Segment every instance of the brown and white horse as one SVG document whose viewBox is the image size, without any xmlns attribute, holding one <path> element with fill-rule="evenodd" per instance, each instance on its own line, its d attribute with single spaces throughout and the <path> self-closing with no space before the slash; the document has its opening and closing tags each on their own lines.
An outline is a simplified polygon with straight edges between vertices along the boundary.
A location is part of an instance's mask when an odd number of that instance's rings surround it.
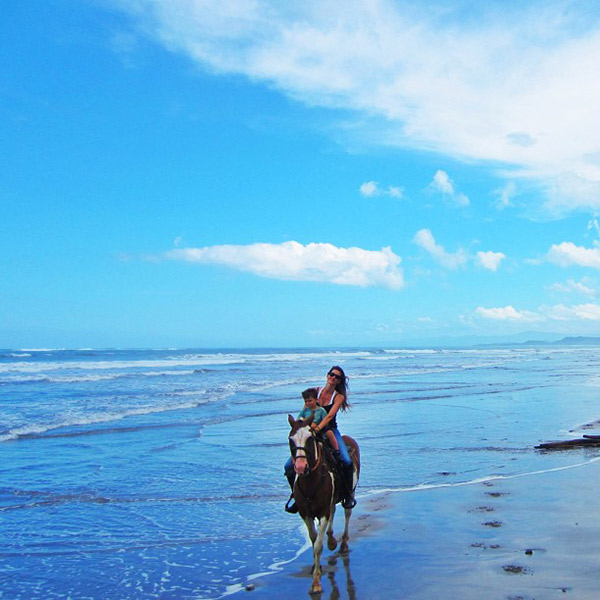
<svg viewBox="0 0 600 600">
<path fill-rule="evenodd" d="M 338 545 L 333 533 L 333 525 L 336 503 L 342 500 L 341 479 L 337 477 L 325 458 L 322 443 L 318 441 L 310 426 L 313 420 L 313 415 L 306 420 L 296 420 L 289 414 L 288 420 L 291 427 L 289 442 L 296 475 L 293 494 L 300 515 L 306 525 L 313 547 L 314 564 L 313 569 L 313 580 L 310 594 L 316 594 L 322 592 L 320 559 L 322 554 L 324 537 L 326 531 L 328 550 L 334 550 Z M 354 465 L 353 491 L 357 484 L 360 471 L 360 458 L 358 444 L 349 435 L 343 437 Z M 349 525 L 352 509 L 345 509 L 345 526 L 341 541 L 340 552 L 348 552 Z"/>
</svg>

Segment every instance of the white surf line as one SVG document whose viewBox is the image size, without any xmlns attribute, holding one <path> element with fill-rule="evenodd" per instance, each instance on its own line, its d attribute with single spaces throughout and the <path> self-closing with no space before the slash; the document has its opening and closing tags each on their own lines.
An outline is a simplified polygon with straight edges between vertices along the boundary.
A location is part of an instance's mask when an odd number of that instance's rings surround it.
<svg viewBox="0 0 600 600">
<path fill-rule="evenodd" d="M 273 575 L 282 571 L 284 566 L 293 562 L 301 555 L 308 550 L 312 548 L 312 544 L 309 537 L 304 522 L 298 527 L 299 531 L 303 533 L 305 538 L 305 542 L 303 546 L 298 549 L 293 557 L 287 560 L 275 562 L 268 566 L 266 571 L 252 574 L 246 578 L 246 582 L 227 586 L 225 593 L 218 597 L 218 600 L 225 597 L 239 592 L 245 590 L 248 583 L 260 577 Z"/>
<path fill-rule="evenodd" d="M 463 482 L 435 484 L 422 484 L 412 487 L 406 488 L 388 488 L 368 491 L 358 497 L 359 499 L 386 493 L 401 493 L 416 492 L 433 489 L 467 486 L 491 481 L 506 480 L 521 478 L 584 467 L 596 462 L 600 461 L 600 457 L 596 457 L 587 461 L 570 465 L 535 471 L 510 475 L 494 475 Z"/>
</svg>

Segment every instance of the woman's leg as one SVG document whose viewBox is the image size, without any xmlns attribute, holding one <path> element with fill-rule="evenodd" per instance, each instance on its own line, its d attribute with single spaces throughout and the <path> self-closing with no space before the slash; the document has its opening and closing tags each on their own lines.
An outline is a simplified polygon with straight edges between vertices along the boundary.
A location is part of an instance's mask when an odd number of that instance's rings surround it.
<svg viewBox="0 0 600 600">
<path fill-rule="evenodd" d="M 339 446 L 340 459 L 342 463 L 342 472 L 344 483 L 344 498 L 341 505 L 345 508 L 352 508 L 356 505 L 356 501 L 354 497 L 353 482 L 353 464 L 351 460 L 346 446 L 338 429 L 333 429 Z"/>
<path fill-rule="evenodd" d="M 338 428 L 332 429 L 332 430 L 338 443 L 340 454 L 341 461 L 344 465 L 348 466 L 352 466 L 352 462 L 349 455 L 347 448 L 344 441 L 343 442 L 342 436 Z"/>
<path fill-rule="evenodd" d="M 327 439 L 331 445 L 332 449 L 338 451 L 339 449 L 339 445 L 333 431 L 329 429 L 326 432 Z"/>
</svg>

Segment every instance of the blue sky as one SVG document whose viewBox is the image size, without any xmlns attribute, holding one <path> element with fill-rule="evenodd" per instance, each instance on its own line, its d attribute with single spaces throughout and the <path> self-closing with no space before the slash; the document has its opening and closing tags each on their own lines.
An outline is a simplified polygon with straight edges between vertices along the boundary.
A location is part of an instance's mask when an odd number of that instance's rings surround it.
<svg viewBox="0 0 600 600">
<path fill-rule="evenodd" d="M 0 200 L 2 204 L 0 334 L 1 347 L 278 346 L 384 346 L 550 332 L 559 335 L 600 335 L 600 84 L 600 10 L 595 2 L 490 2 L 478 7 L 466 2 L 317 1 L 213 0 L 10 0 L 2 4 L 0 111 Z"/>
</svg>

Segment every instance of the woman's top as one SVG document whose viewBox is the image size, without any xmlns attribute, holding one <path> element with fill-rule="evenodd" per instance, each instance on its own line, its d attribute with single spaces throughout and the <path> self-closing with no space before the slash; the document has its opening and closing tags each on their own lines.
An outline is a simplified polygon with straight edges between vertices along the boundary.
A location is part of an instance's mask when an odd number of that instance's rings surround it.
<svg viewBox="0 0 600 600">
<path fill-rule="evenodd" d="M 334 403 L 334 399 L 337 393 L 334 389 L 334 391 L 329 404 L 325 406 L 321 405 L 325 410 L 328 414 L 333 407 Z M 328 427 L 335 429 L 337 428 L 336 415 L 328 422 Z M 323 388 L 318 388 L 318 394 L 317 399 L 319 399 L 321 395 Z"/>
</svg>

